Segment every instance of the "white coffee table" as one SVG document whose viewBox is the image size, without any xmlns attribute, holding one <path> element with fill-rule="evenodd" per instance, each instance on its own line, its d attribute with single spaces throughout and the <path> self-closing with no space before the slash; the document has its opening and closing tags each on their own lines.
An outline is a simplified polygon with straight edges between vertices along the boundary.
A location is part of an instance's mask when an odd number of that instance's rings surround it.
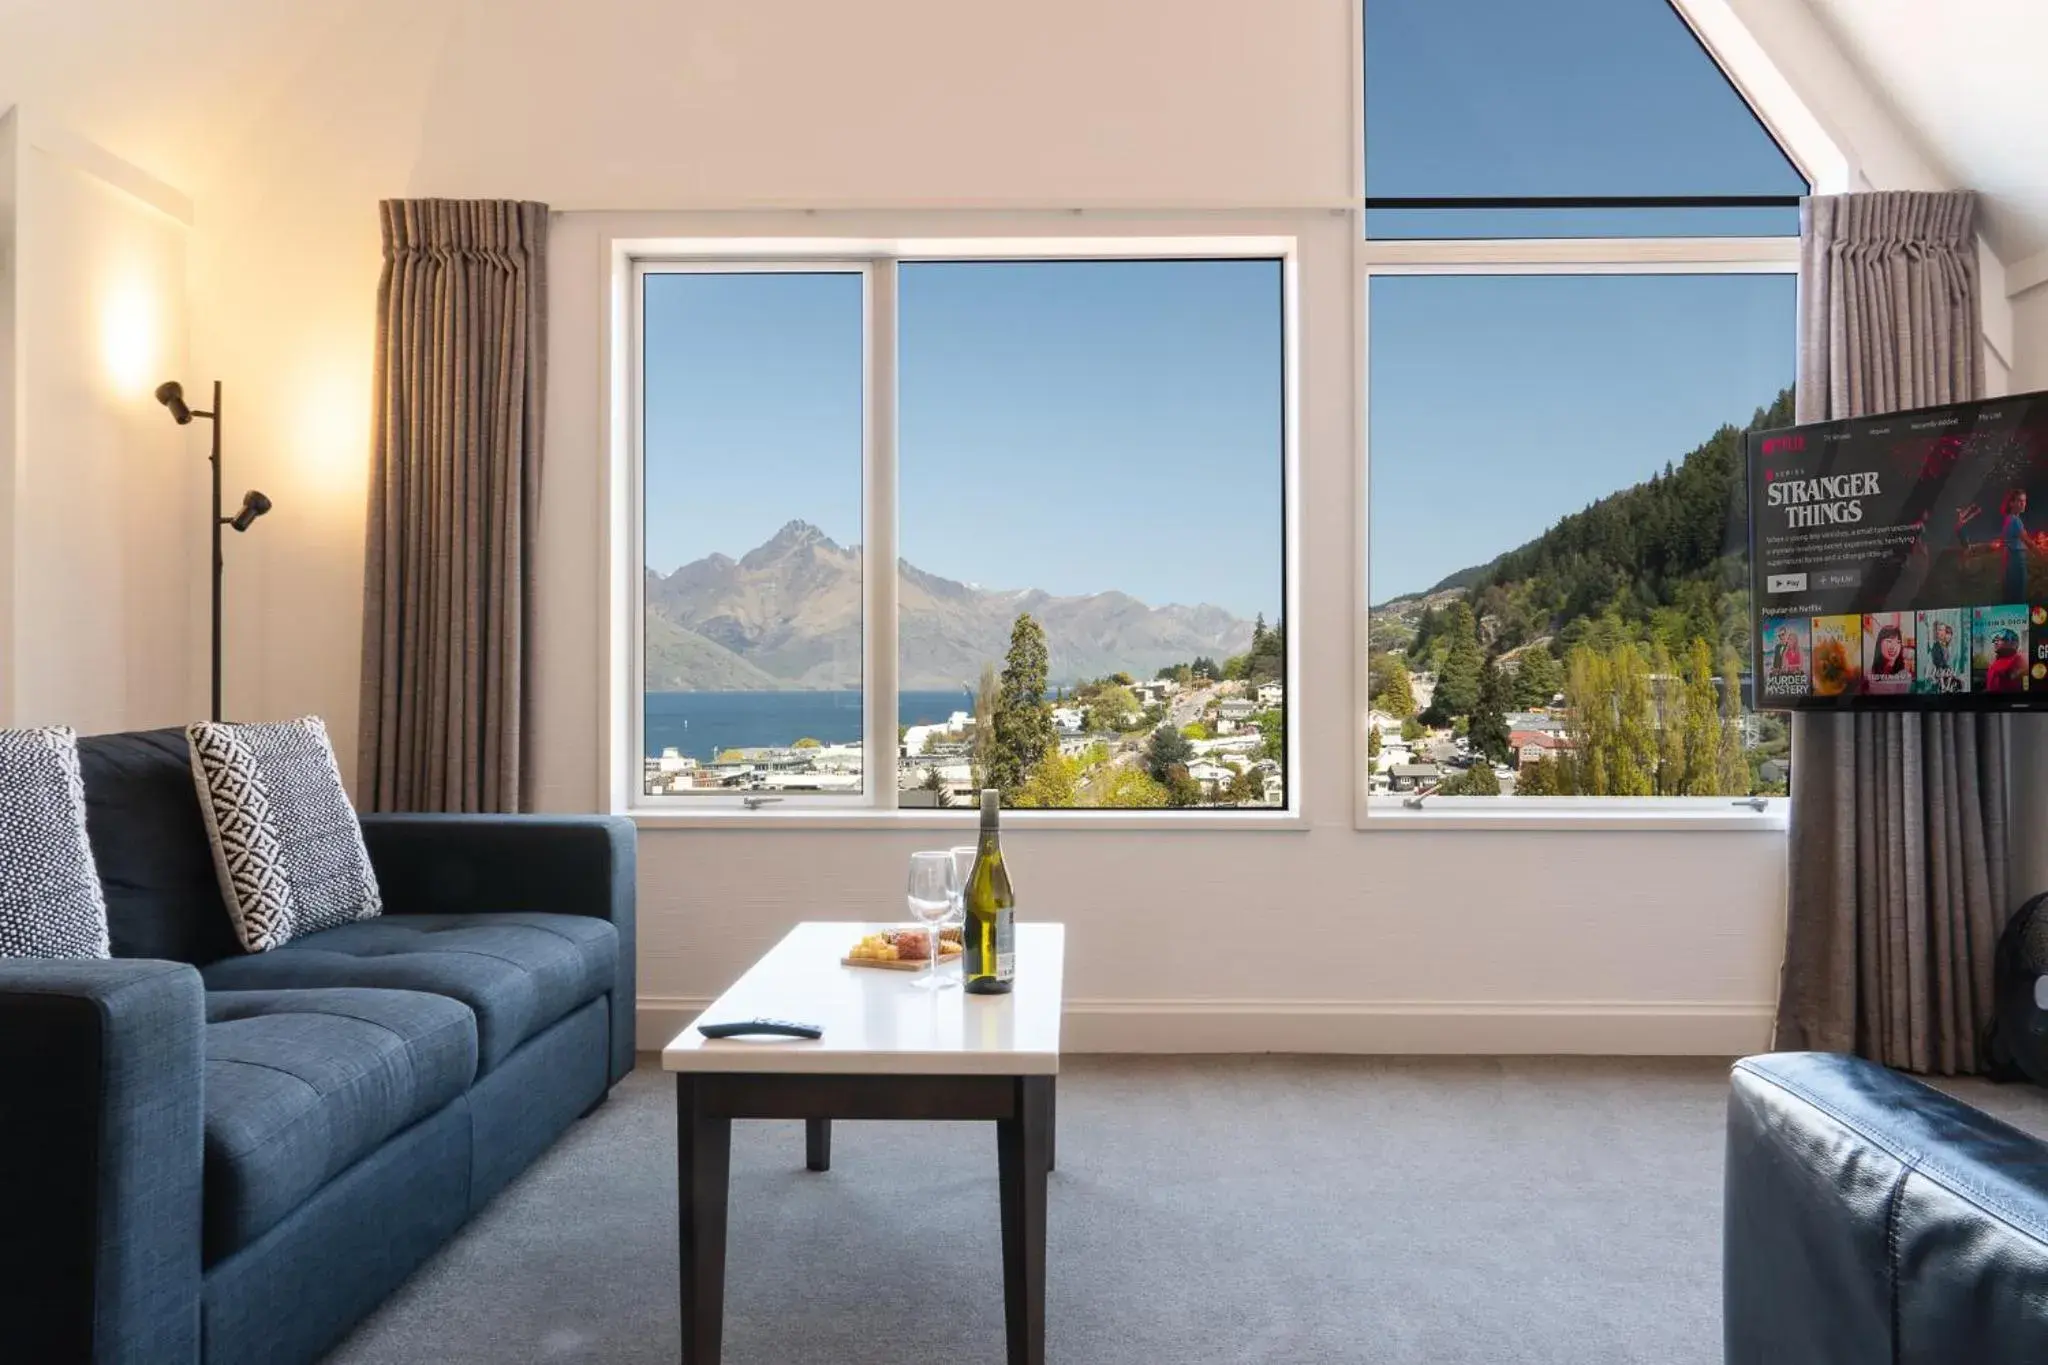
<svg viewBox="0 0 2048 1365">
<path fill-rule="evenodd" d="M 811 1040 L 707 1040 L 690 1026 L 663 1049 L 663 1067 L 677 1075 L 680 1267 L 683 1365 L 716 1365 L 720 1359 L 731 1122 L 735 1119 L 805 1119 L 809 1169 L 828 1170 L 832 1119 L 993 1121 L 997 1128 L 1006 1328 L 1009 1365 L 1043 1365 L 1047 1180 L 1053 1161 L 1065 929 L 1060 924 L 1020 923 L 1017 927 L 1017 983 L 1007 996 L 974 996 L 957 989 L 931 993 L 914 986 L 912 973 L 844 966 L 840 959 L 863 934 L 889 926 L 847 922 L 805 922 L 797 926 L 699 1016 L 705 1022 L 771 1017 L 820 1024 L 824 1037 Z"/>
</svg>

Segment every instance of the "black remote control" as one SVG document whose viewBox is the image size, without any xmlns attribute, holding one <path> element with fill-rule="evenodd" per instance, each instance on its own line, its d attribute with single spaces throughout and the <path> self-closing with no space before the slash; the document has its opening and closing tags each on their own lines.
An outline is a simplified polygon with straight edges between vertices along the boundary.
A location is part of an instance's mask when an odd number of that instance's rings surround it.
<svg viewBox="0 0 2048 1365">
<path fill-rule="evenodd" d="M 822 1037 L 822 1027 L 814 1024 L 785 1020 L 758 1018 L 756 1019 L 721 1023 L 699 1023 L 696 1028 L 704 1037 L 718 1039 L 759 1035 L 788 1037 L 815 1040 Z"/>
</svg>

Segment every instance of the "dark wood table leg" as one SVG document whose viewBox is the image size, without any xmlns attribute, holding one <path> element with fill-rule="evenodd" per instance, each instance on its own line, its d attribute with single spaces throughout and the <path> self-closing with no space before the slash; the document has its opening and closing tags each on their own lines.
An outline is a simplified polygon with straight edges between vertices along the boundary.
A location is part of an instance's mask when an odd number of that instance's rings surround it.
<svg viewBox="0 0 2048 1365">
<path fill-rule="evenodd" d="M 717 1081 L 687 1073 L 677 1073 L 677 1129 L 682 1365 L 718 1365 L 721 1352 L 723 1292 L 725 1274 L 731 1119 L 712 1116 L 705 1091 Z"/>
<path fill-rule="evenodd" d="M 830 1170 L 832 1130 L 830 1118 L 812 1118 L 806 1120 L 806 1163 L 808 1171 L 823 1172 Z"/>
<path fill-rule="evenodd" d="M 1017 1116 L 997 1121 L 1007 1356 L 1009 1365 L 1043 1365 L 1045 1345 L 1045 1284 L 1047 1204 L 1047 1177 L 1050 1165 L 1053 1080 L 1047 1076 L 1018 1077 Z"/>
<path fill-rule="evenodd" d="M 1049 1173 L 1056 1169 L 1056 1149 L 1057 1127 L 1056 1109 L 1057 1089 L 1057 1076 L 1048 1078 L 1046 1101 L 1046 1166 Z"/>
</svg>

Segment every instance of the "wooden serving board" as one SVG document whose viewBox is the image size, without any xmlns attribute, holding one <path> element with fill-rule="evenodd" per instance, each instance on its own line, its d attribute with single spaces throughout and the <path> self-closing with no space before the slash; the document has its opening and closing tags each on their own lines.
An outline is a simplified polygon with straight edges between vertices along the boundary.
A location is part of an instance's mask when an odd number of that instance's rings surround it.
<svg viewBox="0 0 2048 1365">
<path fill-rule="evenodd" d="M 849 956 L 841 958 L 843 966 L 901 971 L 924 971 L 928 965 L 928 959 L 896 960 L 858 959 Z M 962 950 L 956 947 L 950 951 L 941 952 L 940 965 L 960 958 Z"/>
</svg>

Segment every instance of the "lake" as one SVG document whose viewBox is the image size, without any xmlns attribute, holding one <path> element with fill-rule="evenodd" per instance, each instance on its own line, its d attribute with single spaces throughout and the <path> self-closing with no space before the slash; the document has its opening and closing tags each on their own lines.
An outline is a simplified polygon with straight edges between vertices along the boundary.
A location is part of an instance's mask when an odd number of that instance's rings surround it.
<svg viewBox="0 0 2048 1365">
<path fill-rule="evenodd" d="M 772 692 L 670 692 L 645 695 L 645 755 L 654 758 L 670 747 L 699 760 L 708 760 L 724 749 L 788 745 L 806 736 L 827 744 L 857 741 L 862 736 L 862 703 L 859 691 L 780 691 Z M 939 691 L 907 691 L 899 694 L 899 724 L 910 725 L 944 722 L 955 710 L 972 710 L 971 696 L 962 688 Z"/>
</svg>

